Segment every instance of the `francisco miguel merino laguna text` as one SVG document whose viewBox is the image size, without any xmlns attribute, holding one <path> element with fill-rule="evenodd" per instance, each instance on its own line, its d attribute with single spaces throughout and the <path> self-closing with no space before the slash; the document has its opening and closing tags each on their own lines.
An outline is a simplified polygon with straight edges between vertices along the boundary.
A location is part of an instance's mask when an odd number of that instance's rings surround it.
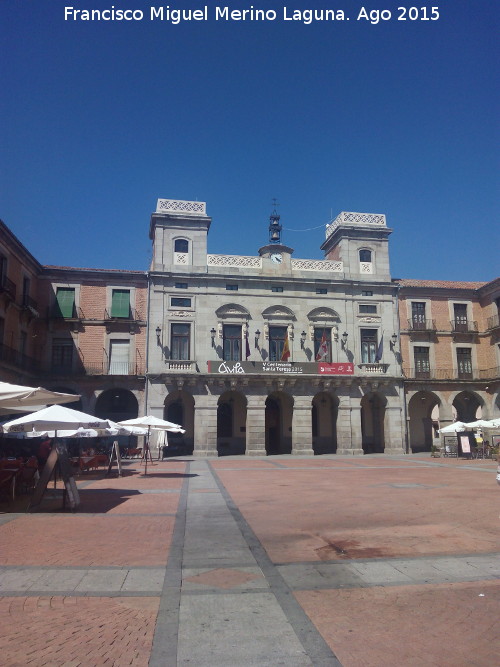
<svg viewBox="0 0 500 667">
<path fill-rule="evenodd" d="M 108 9 L 101 10 L 93 9 L 79 9 L 68 5 L 64 9 L 64 21 L 142 21 L 148 18 L 147 13 L 140 9 L 117 9 L 113 6 Z M 175 9 L 168 5 L 149 8 L 149 21 L 164 21 L 175 25 L 185 21 L 209 21 L 209 9 L 207 5 L 198 9 Z M 217 6 L 210 8 L 216 21 L 275 21 L 278 17 L 278 13 L 271 9 L 255 9 L 252 4 L 248 9 L 232 9 L 227 6 Z M 281 18 L 285 21 L 300 21 L 307 24 L 317 21 L 349 20 L 343 10 L 325 9 L 311 9 L 293 10 L 283 7 Z"/>
</svg>

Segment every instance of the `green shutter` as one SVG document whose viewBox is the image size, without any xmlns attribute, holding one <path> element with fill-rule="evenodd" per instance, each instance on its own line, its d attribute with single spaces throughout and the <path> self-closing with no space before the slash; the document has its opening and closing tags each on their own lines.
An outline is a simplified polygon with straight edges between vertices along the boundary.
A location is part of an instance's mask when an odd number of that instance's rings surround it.
<svg viewBox="0 0 500 667">
<path fill-rule="evenodd" d="M 112 298 L 111 317 L 116 318 L 129 318 L 130 314 L 130 290 L 113 290 L 112 294 Z"/>
<path fill-rule="evenodd" d="M 72 318 L 74 313 L 75 295 L 75 290 L 72 288 L 57 288 L 56 299 L 56 315 L 60 317 L 67 318 Z"/>
</svg>

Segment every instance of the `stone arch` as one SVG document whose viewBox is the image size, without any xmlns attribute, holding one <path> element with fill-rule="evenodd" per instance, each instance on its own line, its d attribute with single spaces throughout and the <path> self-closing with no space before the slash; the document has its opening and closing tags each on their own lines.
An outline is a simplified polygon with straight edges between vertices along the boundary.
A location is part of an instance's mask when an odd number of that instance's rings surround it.
<svg viewBox="0 0 500 667">
<path fill-rule="evenodd" d="M 233 318 L 240 319 L 250 319 L 250 312 L 246 308 L 239 304 L 233 303 L 229 303 L 221 306 L 215 311 L 215 313 L 218 319 L 229 319 Z"/>
<path fill-rule="evenodd" d="M 292 396 L 282 391 L 277 391 L 268 395 L 265 402 L 265 442 L 266 452 L 268 455 L 283 454 L 290 454 L 292 451 L 292 432 L 293 400 Z"/>
<path fill-rule="evenodd" d="M 385 411 L 387 400 L 384 396 L 376 392 L 371 392 L 364 395 L 361 401 L 361 416 L 362 446 L 365 454 L 378 453 L 383 453 L 385 448 L 385 435 L 384 431 Z"/>
<path fill-rule="evenodd" d="M 337 397 L 324 390 L 315 395 L 312 400 L 312 409 L 311 413 L 312 425 L 312 446 L 315 455 L 332 453 L 336 453 L 337 449 L 337 427 L 338 409 L 339 401 Z"/>
<path fill-rule="evenodd" d="M 164 402 L 163 418 L 168 421 L 181 425 L 185 432 L 184 434 L 169 432 L 167 436 L 168 444 L 167 455 L 192 455 L 194 447 L 194 411 L 195 402 L 193 396 L 184 390 L 176 390 L 167 395 Z"/>
<path fill-rule="evenodd" d="M 326 307 L 319 307 L 311 310 L 307 315 L 308 320 L 312 322 L 323 323 L 340 323 L 341 319 L 338 313 L 334 310 L 330 308 Z"/>
<path fill-rule="evenodd" d="M 410 445 L 412 452 L 430 451 L 434 440 L 437 428 L 439 428 L 439 408 L 441 404 L 439 397 L 435 393 L 426 390 L 422 390 L 415 393 L 410 399 L 408 405 L 409 433 Z M 436 407 L 438 411 L 436 416 Z"/>
<path fill-rule="evenodd" d="M 219 456 L 245 454 L 246 444 L 246 423 L 247 401 L 244 395 L 237 391 L 230 390 L 225 392 L 219 397 L 217 409 L 217 449 Z"/>
<path fill-rule="evenodd" d="M 115 387 L 103 391 L 99 395 L 96 400 L 94 412 L 97 417 L 104 418 L 108 418 L 116 422 L 134 418 L 138 416 L 138 400 L 132 391 L 123 388 Z"/>
<path fill-rule="evenodd" d="M 473 391 L 465 390 L 456 394 L 452 402 L 452 407 L 454 408 L 457 421 L 468 422 L 474 421 L 481 418 L 484 404 L 484 400 L 480 395 Z"/>
<path fill-rule="evenodd" d="M 288 321 L 294 320 L 296 319 L 295 315 L 293 311 L 287 307 L 282 305 L 274 305 L 267 308 L 262 312 L 262 316 L 265 320 Z"/>
</svg>

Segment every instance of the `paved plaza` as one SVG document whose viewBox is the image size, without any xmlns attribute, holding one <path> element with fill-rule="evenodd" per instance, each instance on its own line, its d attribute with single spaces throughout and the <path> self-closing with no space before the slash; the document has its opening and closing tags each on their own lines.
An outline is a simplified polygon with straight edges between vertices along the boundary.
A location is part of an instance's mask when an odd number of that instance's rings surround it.
<svg viewBox="0 0 500 667">
<path fill-rule="evenodd" d="M 38 513 L 22 513 L 22 496 L 15 505 L 0 504 L 0 666 L 62 667 L 124 665 L 163 667 L 334 666 L 355 667 L 497 665 L 500 634 L 500 543 L 499 536 L 500 488 L 495 482 L 495 461 L 430 458 L 429 454 L 394 457 L 370 456 L 178 458 L 155 463 L 145 476 L 140 460 L 124 462 L 124 476 L 105 478 L 102 473 L 83 474 L 77 479 L 82 503 L 77 513 L 61 512 L 60 492 L 50 487 Z"/>
</svg>

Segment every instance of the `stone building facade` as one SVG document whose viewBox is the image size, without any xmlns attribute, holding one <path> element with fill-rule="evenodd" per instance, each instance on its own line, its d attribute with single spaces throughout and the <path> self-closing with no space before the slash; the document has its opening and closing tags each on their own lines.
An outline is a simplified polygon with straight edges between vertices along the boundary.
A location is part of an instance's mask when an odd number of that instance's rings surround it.
<svg viewBox="0 0 500 667">
<path fill-rule="evenodd" d="M 271 216 L 267 241 L 252 256 L 209 255 L 207 245 L 211 222 L 204 203 L 160 199 L 151 219 L 150 234 L 153 244 L 153 258 L 150 272 L 147 411 L 183 425 L 187 432 L 183 438 L 188 450 L 200 455 L 287 453 L 298 454 L 326 453 L 355 454 L 375 452 L 400 453 L 404 451 L 404 402 L 401 366 L 392 340 L 399 328 L 394 285 L 390 277 L 388 239 L 391 232 L 383 215 L 342 212 L 327 228 L 322 245 L 324 260 L 295 259 L 293 249 L 281 243 L 281 224 L 276 212 Z"/>
</svg>

